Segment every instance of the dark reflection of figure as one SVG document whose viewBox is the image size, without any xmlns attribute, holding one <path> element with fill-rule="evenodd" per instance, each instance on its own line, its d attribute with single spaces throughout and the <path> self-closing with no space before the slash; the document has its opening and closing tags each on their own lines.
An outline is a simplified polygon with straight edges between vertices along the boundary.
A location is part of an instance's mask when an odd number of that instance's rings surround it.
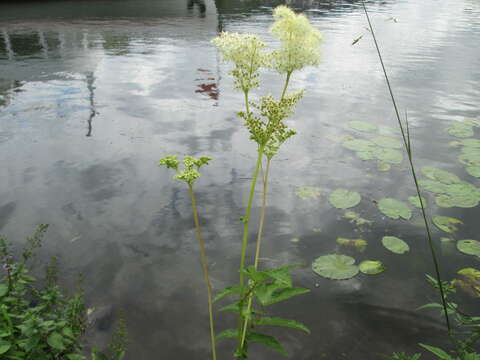
<svg viewBox="0 0 480 360">
<path fill-rule="evenodd" d="M 94 97 L 94 92 L 95 88 L 94 84 L 95 78 L 93 72 L 91 72 L 86 75 L 87 86 L 89 93 L 90 109 L 90 113 L 89 117 L 87 121 L 88 127 L 88 131 L 86 135 L 88 137 L 92 136 L 92 132 L 93 128 L 92 123 L 93 119 L 96 115 L 97 114 L 95 106 Z"/>
<path fill-rule="evenodd" d="M 199 9 L 201 15 L 204 16 L 206 11 L 206 6 L 204 0 L 188 0 L 187 4 L 187 8 L 190 10 L 193 10 L 195 3 Z"/>
</svg>

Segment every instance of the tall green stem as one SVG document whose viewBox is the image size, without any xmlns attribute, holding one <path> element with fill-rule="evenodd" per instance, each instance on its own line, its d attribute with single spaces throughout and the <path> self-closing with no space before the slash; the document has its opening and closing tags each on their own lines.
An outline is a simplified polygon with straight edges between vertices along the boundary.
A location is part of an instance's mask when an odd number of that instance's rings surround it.
<svg viewBox="0 0 480 360">
<path fill-rule="evenodd" d="M 289 84 L 289 82 L 292 72 L 288 72 L 287 75 L 286 79 L 282 93 L 281 98 L 282 101 L 286 93 L 287 88 Z"/>
<path fill-rule="evenodd" d="M 439 287 L 443 310 L 446 323 L 447 331 L 450 335 L 451 331 L 451 327 L 449 319 L 446 301 L 440 273 L 439 263 L 436 254 L 431 235 L 430 227 L 427 220 L 426 211 L 422 199 L 413 162 L 409 134 L 405 134 L 394 95 L 390 83 L 379 47 L 368 12 L 365 5 L 364 0 L 362 0 L 363 7 L 374 42 L 377 51 L 387 85 L 394 108 L 396 116 L 401 132 L 405 147 L 407 151 L 411 171 L 414 182 L 421 206 L 422 214 L 424 221 L 429 246 L 435 270 L 437 283 Z"/>
<path fill-rule="evenodd" d="M 192 211 L 194 219 L 196 234 L 199 243 L 200 253 L 200 258 L 207 290 L 208 302 L 209 319 L 210 327 L 211 343 L 212 353 L 212 359 L 216 360 L 216 351 L 215 336 L 213 316 L 213 312 L 212 289 L 209 274 L 206 254 L 205 249 L 205 244 L 202 233 L 198 217 L 196 204 L 196 200 L 192 184 L 188 184 L 189 190 L 189 194 L 191 199 Z"/>
</svg>

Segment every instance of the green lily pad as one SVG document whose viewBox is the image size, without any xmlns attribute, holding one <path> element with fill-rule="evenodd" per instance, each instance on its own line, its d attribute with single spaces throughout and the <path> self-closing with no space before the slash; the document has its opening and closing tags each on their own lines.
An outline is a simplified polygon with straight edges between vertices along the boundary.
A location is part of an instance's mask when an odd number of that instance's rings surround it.
<svg viewBox="0 0 480 360">
<path fill-rule="evenodd" d="M 480 178 L 480 165 L 475 165 L 477 166 L 468 166 L 466 169 L 467 173 L 475 177 Z"/>
<path fill-rule="evenodd" d="M 302 186 L 304 187 L 299 187 L 295 190 L 295 194 L 300 198 L 304 200 L 311 199 L 318 199 L 321 193 L 321 189 L 318 187 L 306 186 Z"/>
<path fill-rule="evenodd" d="M 382 242 L 383 246 L 392 252 L 398 254 L 402 254 L 409 251 L 409 245 L 405 242 L 399 238 L 394 236 L 385 236 L 382 238 Z"/>
<path fill-rule="evenodd" d="M 354 248 L 356 250 L 359 252 L 363 252 L 366 248 L 368 244 L 364 239 L 355 239 L 341 238 L 337 238 L 336 242 L 340 245 Z"/>
<path fill-rule="evenodd" d="M 403 159 L 403 155 L 400 151 L 393 149 L 389 148 L 377 147 L 373 152 L 373 153 L 377 159 L 386 163 L 393 164 L 399 164 L 401 163 Z"/>
<path fill-rule="evenodd" d="M 460 142 L 463 146 L 475 148 L 479 148 L 480 150 L 480 139 L 470 138 L 468 139 L 462 139 Z"/>
<path fill-rule="evenodd" d="M 444 170 L 428 166 L 424 166 L 421 170 L 424 175 L 428 178 L 432 180 L 440 182 L 444 184 L 452 184 L 461 182 L 461 180 L 454 174 Z"/>
<path fill-rule="evenodd" d="M 300 239 L 297 237 L 295 237 L 290 240 L 292 243 L 296 243 L 300 242 Z"/>
<path fill-rule="evenodd" d="M 462 147 L 462 153 L 458 158 L 459 161 L 463 164 L 469 166 L 473 166 L 480 165 L 480 148 L 467 146 Z"/>
<path fill-rule="evenodd" d="M 434 224 L 440 229 L 446 232 L 451 233 L 457 230 L 458 230 L 457 224 L 462 225 L 463 223 L 462 221 L 455 218 L 453 218 L 445 216 L 433 216 L 432 219 Z"/>
<path fill-rule="evenodd" d="M 337 254 L 331 254 L 318 257 L 312 264 L 312 270 L 319 275 L 331 279 L 348 279 L 353 277 L 358 274 L 359 270 L 358 266 L 353 264 L 355 264 L 355 259 L 349 256 Z"/>
<path fill-rule="evenodd" d="M 362 218 L 359 214 L 353 211 L 348 211 L 346 212 L 345 213 L 344 218 L 349 219 L 354 222 L 355 222 L 355 224 L 359 226 L 372 223 L 372 221 Z"/>
<path fill-rule="evenodd" d="M 373 132 L 377 131 L 378 127 L 375 124 L 363 121 L 355 120 L 348 122 L 349 127 L 355 130 L 362 132 Z"/>
<path fill-rule="evenodd" d="M 331 205 L 339 209 L 345 209 L 353 207 L 359 204 L 361 200 L 361 197 L 359 193 L 345 189 L 338 189 L 334 191 L 329 195 L 329 201 Z"/>
<path fill-rule="evenodd" d="M 451 282 L 458 288 L 462 289 L 464 291 L 468 294 L 475 297 L 480 297 L 480 271 L 476 269 L 472 268 L 465 268 L 458 271 L 459 279 L 455 279 Z"/>
<path fill-rule="evenodd" d="M 414 206 L 418 208 L 422 208 L 421 207 L 420 199 L 417 194 L 416 196 L 409 196 L 408 199 L 410 203 Z M 428 206 L 427 205 L 426 199 L 423 197 L 421 197 L 422 201 L 424 207 Z"/>
<path fill-rule="evenodd" d="M 377 206 L 382 213 L 388 217 L 393 219 L 397 219 L 402 218 L 408 220 L 411 218 L 412 214 L 411 209 L 402 201 L 391 198 L 384 198 L 379 201 Z"/>
<path fill-rule="evenodd" d="M 377 145 L 385 148 L 400 149 L 403 147 L 402 143 L 398 140 L 394 138 L 386 136 L 376 136 L 371 139 L 371 141 Z"/>
<path fill-rule="evenodd" d="M 377 164 L 377 170 L 382 172 L 389 171 L 391 169 L 391 165 L 383 161 L 379 161 Z"/>
<path fill-rule="evenodd" d="M 345 148 L 355 151 L 360 152 L 369 152 L 373 151 L 376 147 L 376 145 L 372 142 L 368 140 L 353 138 L 355 139 L 349 139 L 344 141 L 342 144 Z"/>
<path fill-rule="evenodd" d="M 368 260 L 361 262 L 359 265 L 359 270 L 363 273 L 369 275 L 374 275 L 382 273 L 386 269 L 382 262 L 379 261 Z"/>
<path fill-rule="evenodd" d="M 461 240 L 457 242 L 457 249 L 461 252 L 468 255 L 474 255 L 478 257 L 480 257 L 480 241 L 468 239 L 466 240 Z"/>
<path fill-rule="evenodd" d="M 450 135 L 461 138 L 466 138 L 470 137 L 474 135 L 474 133 L 472 125 L 458 122 L 456 122 L 451 125 L 450 126 L 447 130 Z"/>
</svg>

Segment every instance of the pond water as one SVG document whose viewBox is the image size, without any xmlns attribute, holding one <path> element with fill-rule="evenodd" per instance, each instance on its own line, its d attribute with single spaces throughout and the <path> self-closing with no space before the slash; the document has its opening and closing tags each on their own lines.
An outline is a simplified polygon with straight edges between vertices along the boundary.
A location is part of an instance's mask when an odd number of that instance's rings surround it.
<svg viewBox="0 0 480 360">
<path fill-rule="evenodd" d="M 115 318 L 123 309 L 128 325 L 130 342 L 127 359 L 208 359 L 209 339 L 204 286 L 200 268 L 187 188 L 171 179 L 172 174 L 155 164 L 166 154 L 208 155 L 213 158 L 196 187 L 215 291 L 237 281 L 243 211 L 255 158 L 255 149 L 235 112 L 242 108 L 242 94 L 232 89 L 233 82 L 210 41 L 220 30 L 255 33 L 272 43 L 268 30 L 276 1 L 200 0 L 69 0 L 0 3 L 0 232 L 15 243 L 28 236 L 39 222 L 51 224 L 38 263 L 57 254 L 68 286 L 82 272 L 88 307 L 94 310 L 95 321 L 88 335 L 89 344 L 106 343 Z M 294 359 L 377 359 L 394 351 L 420 351 L 416 343 L 445 344 L 442 319 L 434 312 L 414 310 L 420 305 L 437 300 L 437 295 L 424 280 L 424 273 L 434 273 L 417 208 L 410 221 L 390 219 L 377 210 L 376 202 L 387 196 L 405 201 L 415 193 L 406 158 L 388 171 L 378 171 L 376 160 L 363 160 L 341 144 L 349 136 L 367 138 L 374 135 L 354 131 L 347 123 L 356 119 L 395 129 L 396 120 L 361 5 L 351 1 L 301 0 L 289 2 L 290 6 L 305 13 L 323 35 L 321 66 L 294 74 L 291 89 L 306 89 L 306 94 L 290 123 L 299 133 L 285 145 L 272 165 L 270 194 L 261 267 L 303 262 L 307 265 L 294 271 L 296 283 L 313 291 L 271 309 L 272 313 L 304 322 L 313 334 L 273 330 Z M 444 168 L 479 188 L 480 180 L 468 174 L 457 158 L 461 150 L 450 143 L 459 139 L 446 132 L 451 124 L 480 116 L 480 3 L 475 0 L 402 0 L 393 2 L 373 1 L 367 3 L 402 114 L 408 109 L 416 165 Z M 453 235 L 434 228 L 434 240 L 438 249 L 445 279 L 453 279 L 460 268 L 479 266 L 478 258 L 457 252 L 454 241 L 440 241 L 441 237 L 479 240 L 480 208 L 436 207 L 433 194 L 425 193 L 430 214 L 452 216 L 464 222 Z M 377 276 L 358 275 L 350 280 L 334 281 L 317 276 L 309 266 L 316 257 L 337 252 L 354 256 L 358 262 L 367 259 L 383 260 L 388 270 Z M 339 187 L 354 190 L 363 196 L 359 205 L 351 209 L 372 222 L 359 226 L 343 217 L 344 212 L 329 205 L 328 194 Z M 381 239 L 387 235 L 399 236 L 409 244 L 410 252 L 403 255 L 392 254 L 382 246 Z M 369 246 L 361 253 L 338 246 L 337 237 L 364 238 Z M 319 198 L 302 199 L 294 192 L 303 186 L 320 187 Z M 279 92 L 281 79 L 266 72 L 263 91 Z M 465 310 L 478 311 L 478 301 L 459 291 L 457 298 Z M 252 344 L 252 359 L 269 359 L 277 355 Z M 220 313 L 217 328 L 223 329 L 235 322 L 232 315 Z M 229 358 L 232 345 L 227 339 L 219 344 L 221 359 Z M 480 128 L 474 126 L 472 138 L 480 138 Z M 398 138 L 396 131 L 383 127 L 382 131 Z"/>
</svg>

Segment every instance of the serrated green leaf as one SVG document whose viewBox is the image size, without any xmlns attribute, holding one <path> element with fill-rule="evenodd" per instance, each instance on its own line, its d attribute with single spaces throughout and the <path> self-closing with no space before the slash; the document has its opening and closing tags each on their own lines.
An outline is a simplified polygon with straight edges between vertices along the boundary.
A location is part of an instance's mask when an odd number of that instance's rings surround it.
<svg viewBox="0 0 480 360">
<path fill-rule="evenodd" d="M 65 348 L 62 335 L 56 332 L 54 332 L 50 334 L 47 339 L 47 343 L 54 349 L 59 350 L 64 350 Z"/>
<path fill-rule="evenodd" d="M 264 304 L 265 306 L 280 302 L 288 299 L 292 297 L 310 292 L 310 290 L 309 289 L 301 288 L 285 288 L 274 292 L 271 297 L 270 301 Z"/>
<path fill-rule="evenodd" d="M 247 340 L 253 342 L 259 343 L 264 345 L 286 356 L 288 355 L 284 348 L 281 345 L 275 338 L 269 335 L 264 334 L 255 332 L 250 332 L 247 337 Z"/>
<path fill-rule="evenodd" d="M 262 284 L 258 286 L 255 290 L 255 294 L 260 303 L 264 306 L 268 305 L 271 302 L 273 293 L 277 290 L 284 287 L 273 282 L 269 282 L 271 283 Z"/>
<path fill-rule="evenodd" d="M 238 286 L 229 286 L 224 289 L 213 298 L 213 302 L 215 302 L 225 297 L 226 296 L 237 293 L 241 293 L 241 288 Z"/>
<path fill-rule="evenodd" d="M 0 341 L 0 354 L 3 354 L 7 352 L 11 347 L 11 343 L 7 341 L 1 340 Z"/>
<path fill-rule="evenodd" d="M 258 320 L 255 323 L 256 326 L 267 325 L 276 326 L 287 327 L 296 329 L 301 330 L 305 332 L 310 334 L 310 330 L 304 325 L 301 323 L 294 320 L 287 319 L 276 317 L 263 317 Z"/>
<path fill-rule="evenodd" d="M 8 293 L 8 286 L 5 284 L 0 284 L 0 297 L 2 297 Z"/>
<path fill-rule="evenodd" d="M 420 343 L 419 345 L 423 347 L 425 349 L 431 352 L 441 359 L 446 360 L 452 360 L 454 359 L 443 350 L 437 347 L 427 345 Z"/>
</svg>

